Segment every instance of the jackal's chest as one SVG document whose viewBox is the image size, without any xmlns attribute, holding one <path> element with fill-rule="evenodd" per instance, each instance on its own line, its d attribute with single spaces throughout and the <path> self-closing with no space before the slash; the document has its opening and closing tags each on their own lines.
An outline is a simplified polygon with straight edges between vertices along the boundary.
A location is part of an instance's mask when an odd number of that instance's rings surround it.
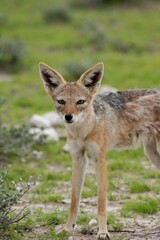
<svg viewBox="0 0 160 240">
<path fill-rule="evenodd" d="M 69 147 L 71 154 L 75 157 L 76 157 L 81 154 L 85 152 L 90 155 L 92 159 L 94 159 L 98 158 L 99 152 L 100 147 L 99 146 L 96 142 L 92 141 L 84 140 L 76 139 L 78 140 L 73 140 L 69 141 Z"/>
</svg>

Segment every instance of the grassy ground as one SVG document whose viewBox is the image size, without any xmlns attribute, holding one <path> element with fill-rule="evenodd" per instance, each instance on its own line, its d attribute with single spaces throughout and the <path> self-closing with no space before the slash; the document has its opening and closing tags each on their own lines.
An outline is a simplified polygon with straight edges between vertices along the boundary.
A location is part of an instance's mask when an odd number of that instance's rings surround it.
<svg viewBox="0 0 160 240">
<path fill-rule="evenodd" d="M 159 4 L 153 2 L 136 6 L 126 6 L 112 5 L 94 8 L 77 8 L 72 6 L 68 9 L 61 4 L 61 8 L 69 13 L 68 19 L 61 23 L 56 20 L 48 24 L 44 19 L 44 12 L 48 9 L 58 5 L 57 1 L 52 0 L 41 1 L 37 0 L 19 1 L 7 1 L 1 0 L 0 16 L 6 21 L 0 21 L 1 37 L 8 40 L 19 39 L 26 47 L 20 72 L 10 73 L 0 70 L 0 96 L 4 97 L 6 101 L 1 108 L 5 121 L 12 124 L 26 123 L 32 114 L 37 113 L 41 114 L 52 110 L 53 106 L 43 89 L 39 76 L 37 66 L 39 61 L 44 61 L 59 71 L 68 79 L 74 80 L 74 74 L 68 70 L 74 69 L 83 64 L 86 68 L 100 61 L 105 63 L 105 75 L 103 83 L 119 89 L 136 88 L 160 88 L 160 76 L 159 72 L 160 58 L 160 46 L 159 41 L 160 37 Z M 108 161 L 108 225 L 113 239 L 153 239 L 158 240 L 160 221 L 160 202 L 159 198 L 160 186 L 160 172 L 153 167 L 144 156 L 142 150 L 120 152 L 110 151 L 107 157 Z M 26 178 L 32 175 L 38 178 L 36 186 L 27 199 L 33 198 L 31 206 L 32 214 L 19 225 L 9 228 L 2 238 L 21 240 L 36 239 L 68 239 L 64 236 L 57 236 L 55 232 L 66 222 L 70 195 L 71 163 L 71 156 L 62 151 L 65 140 L 59 142 L 34 147 L 43 153 L 41 159 L 11 156 L 7 163 L 0 163 L 1 166 L 11 165 L 10 174 L 10 179 Z M 78 222 L 81 227 L 80 231 L 86 227 L 90 218 L 96 218 L 96 198 L 97 194 L 93 164 L 90 160 L 82 196 L 81 211 Z M 74 239 L 94 239 L 96 234 L 92 235 L 88 229 L 76 235 Z M 25 199 L 16 208 L 24 205 Z"/>
</svg>

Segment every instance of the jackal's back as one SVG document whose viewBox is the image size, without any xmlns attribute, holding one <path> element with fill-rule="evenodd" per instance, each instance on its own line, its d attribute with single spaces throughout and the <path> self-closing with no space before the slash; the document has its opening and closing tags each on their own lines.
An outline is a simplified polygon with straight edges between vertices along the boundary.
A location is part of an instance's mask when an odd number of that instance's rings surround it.
<svg viewBox="0 0 160 240">
<path fill-rule="evenodd" d="M 139 99 L 140 97 L 152 95 L 160 93 L 160 90 L 156 89 L 137 89 L 135 90 L 118 91 L 116 92 L 107 92 L 102 94 L 98 94 L 96 98 L 103 102 L 104 104 L 104 102 L 108 104 L 112 107 L 116 109 L 126 108 L 127 103 L 129 102 L 133 102 Z"/>
<path fill-rule="evenodd" d="M 98 122 L 103 122 L 106 127 L 107 131 L 106 133 L 109 137 L 109 146 L 116 148 L 132 148 L 139 144 L 139 140 L 143 142 L 143 138 L 148 138 L 151 134 L 155 134 L 158 136 L 160 133 L 160 90 L 150 90 L 144 89 L 142 90 L 134 90 L 111 92 L 107 92 L 102 94 L 98 94 L 95 99 L 94 103 L 94 107 L 95 113 L 98 117 Z"/>
</svg>

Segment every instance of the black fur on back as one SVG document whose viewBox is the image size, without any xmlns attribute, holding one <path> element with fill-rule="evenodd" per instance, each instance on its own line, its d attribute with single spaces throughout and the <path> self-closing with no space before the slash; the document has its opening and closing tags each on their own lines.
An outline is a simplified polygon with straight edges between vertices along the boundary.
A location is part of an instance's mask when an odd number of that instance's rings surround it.
<svg viewBox="0 0 160 240">
<path fill-rule="evenodd" d="M 160 93 L 160 90 L 154 89 L 138 89 L 136 90 L 130 90 L 122 91 L 112 92 L 108 92 L 96 95 L 101 99 L 101 100 L 107 103 L 112 107 L 116 109 L 125 109 L 126 105 L 127 102 L 131 102 L 136 100 L 140 97 L 148 95 L 152 95 L 155 94 Z"/>
</svg>

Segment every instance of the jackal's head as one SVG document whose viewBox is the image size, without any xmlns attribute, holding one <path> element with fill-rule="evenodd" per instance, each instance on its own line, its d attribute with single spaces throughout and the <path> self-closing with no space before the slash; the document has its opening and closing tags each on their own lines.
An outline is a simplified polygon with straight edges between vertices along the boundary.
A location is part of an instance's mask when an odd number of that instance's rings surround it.
<svg viewBox="0 0 160 240">
<path fill-rule="evenodd" d="M 60 115 L 65 123 L 75 123 L 79 121 L 86 116 L 91 108 L 92 101 L 95 94 L 98 91 L 103 74 L 103 67 L 104 69 L 103 63 L 99 63 L 95 65 L 91 68 L 84 72 L 79 79 L 75 82 L 66 82 L 62 76 L 56 71 L 44 63 L 40 63 L 39 66 L 40 70 L 40 74 L 44 84 L 45 89 L 51 97 L 54 102 L 57 111 Z"/>
</svg>

